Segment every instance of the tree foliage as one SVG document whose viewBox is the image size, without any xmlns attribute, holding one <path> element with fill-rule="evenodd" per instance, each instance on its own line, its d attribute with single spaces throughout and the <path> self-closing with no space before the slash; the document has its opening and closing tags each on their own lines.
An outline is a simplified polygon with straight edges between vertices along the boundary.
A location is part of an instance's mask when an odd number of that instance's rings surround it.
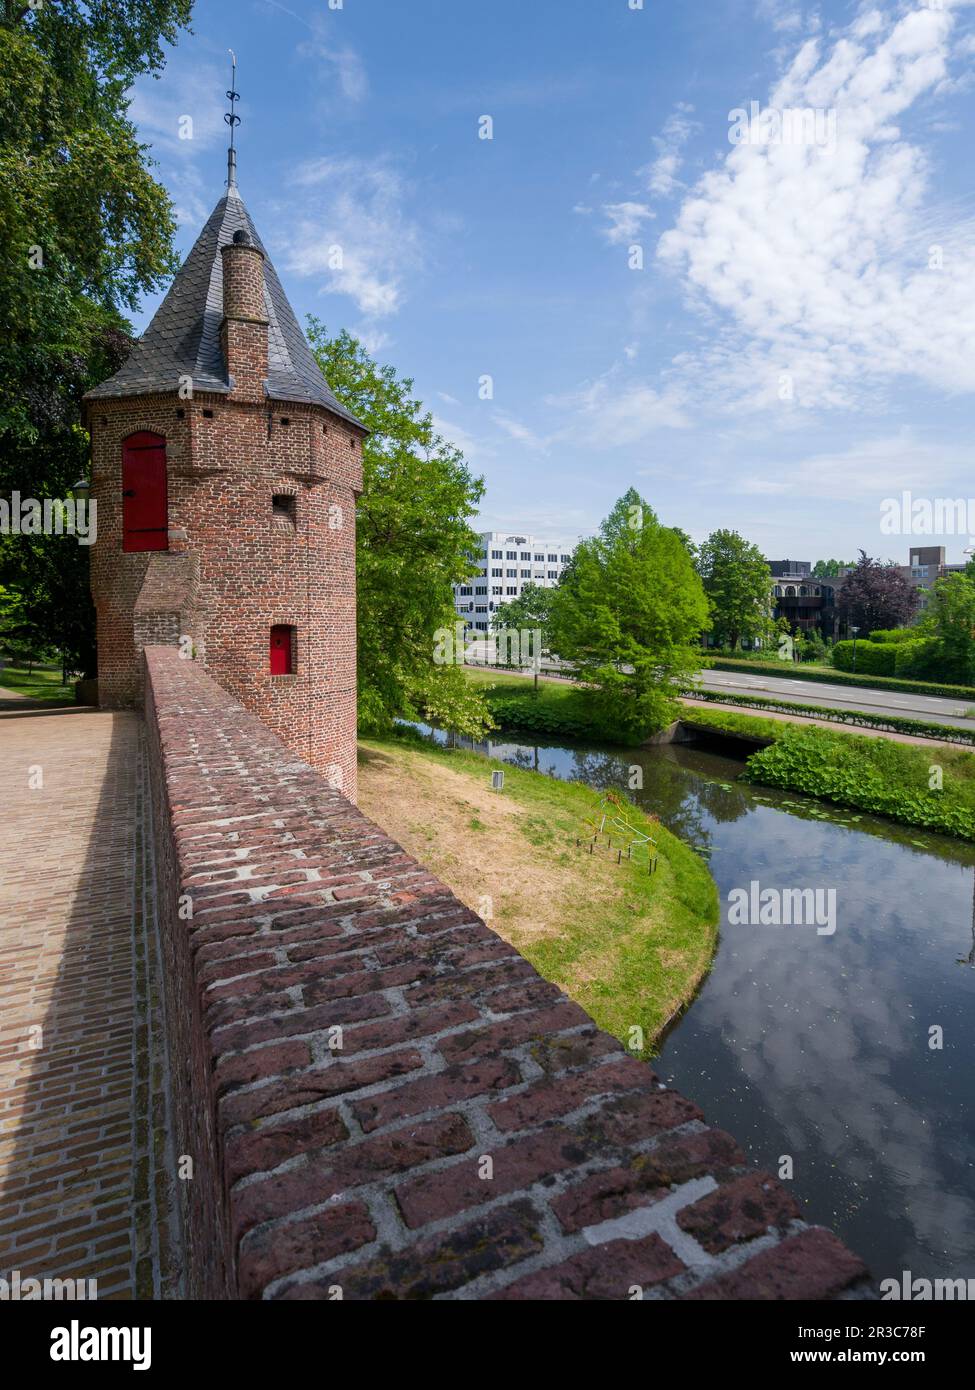
<svg viewBox="0 0 975 1390">
<path fill-rule="evenodd" d="M 682 537 L 663 525 L 639 494 L 632 488 L 618 501 L 594 538 L 579 543 L 554 595 L 551 618 L 551 645 L 560 656 L 577 664 L 579 678 L 590 685 L 595 716 L 629 738 L 644 735 L 660 728 L 675 716 L 675 697 L 702 664 L 697 641 L 708 620 L 708 603 Z"/>
<path fill-rule="evenodd" d="M 918 609 L 920 598 L 915 587 L 903 576 L 894 561 L 883 563 L 868 556 L 862 549 L 853 571 L 846 578 L 837 596 L 837 608 L 847 624 L 857 626 L 865 634 L 873 630 L 904 626 L 912 620 Z"/>
<path fill-rule="evenodd" d="M 927 635 L 937 638 L 940 645 L 939 675 L 942 680 L 965 685 L 975 683 L 975 582 L 964 573 L 953 573 L 935 581 L 921 629 Z"/>
<path fill-rule="evenodd" d="M 735 649 L 742 639 L 769 638 L 772 628 L 771 603 L 772 583 L 769 565 L 757 547 L 735 531 L 720 529 L 711 534 L 700 549 L 697 565 L 711 609 L 711 630 L 720 646 Z"/>
<path fill-rule="evenodd" d="M 832 558 L 825 560 L 816 560 L 812 570 L 812 577 L 816 579 L 836 579 L 844 570 L 854 567 L 855 561 L 848 562 Z"/>
<path fill-rule="evenodd" d="M 147 152 L 128 117 L 127 90 L 136 77 L 161 70 L 164 44 L 174 42 L 189 19 L 191 0 L 47 0 L 38 7 L 2 0 L 0 19 L 0 315 L 0 490 L 35 497 L 64 497 L 85 469 L 88 441 L 80 422 L 83 392 L 116 369 L 128 351 L 129 328 L 123 316 L 175 269 L 170 246 L 174 224 L 168 195 L 152 175 Z M 58 624 L 76 662 L 92 644 L 93 614 L 87 596 L 87 551 L 67 537 L 10 537 L 0 548 L 0 579 L 23 593 L 32 620 Z"/>
<path fill-rule="evenodd" d="M 309 341 L 337 399 L 372 432 L 363 444 L 363 491 L 356 513 L 357 541 L 359 717 L 364 730 L 387 730 L 397 716 L 427 713 L 467 733 L 490 724 L 484 707 L 465 693 L 456 667 L 435 665 L 436 632 L 455 623 L 451 585 L 469 578 L 473 567 L 467 553 L 476 550 L 479 540 L 469 525 L 483 491 L 483 481 L 471 475 L 459 450 L 436 433 L 432 417 L 414 396 L 414 380 L 398 377 L 393 366 L 378 366 L 359 341 L 345 330 L 332 338 L 319 320 L 309 319 Z"/>
</svg>

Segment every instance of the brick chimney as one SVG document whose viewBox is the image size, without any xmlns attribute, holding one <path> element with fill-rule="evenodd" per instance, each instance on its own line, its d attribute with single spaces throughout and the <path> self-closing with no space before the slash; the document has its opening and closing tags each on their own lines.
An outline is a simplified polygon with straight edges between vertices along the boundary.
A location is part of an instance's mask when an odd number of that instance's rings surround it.
<svg viewBox="0 0 975 1390">
<path fill-rule="evenodd" d="M 245 229 L 233 233 L 232 241 L 221 248 L 223 284 L 223 318 L 220 331 L 221 345 L 229 374 L 233 381 L 232 398 L 263 402 L 268 371 L 268 322 L 264 294 L 264 256 Z"/>
</svg>

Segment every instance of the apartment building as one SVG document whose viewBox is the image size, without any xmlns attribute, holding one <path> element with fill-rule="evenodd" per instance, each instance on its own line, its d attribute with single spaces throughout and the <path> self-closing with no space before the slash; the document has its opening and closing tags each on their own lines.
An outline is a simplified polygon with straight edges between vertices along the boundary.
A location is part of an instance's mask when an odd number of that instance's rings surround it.
<svg viewBox="0 0 975 1390">
<path fill-rule="evenodd" d="M 468 553 L 477 573 L 469 580 L 453 586 L 455 611 L 467 628 L 485 634 L 493 631 L 493 616 L 501 604 L 519 597 L 528 583 L 547 588 L 555 587 L 571 557 L 572 547 L 563 542 L 541 539 L 526 532 L 492 532 L 480 534 L 478 551 Z"/>
</svg>

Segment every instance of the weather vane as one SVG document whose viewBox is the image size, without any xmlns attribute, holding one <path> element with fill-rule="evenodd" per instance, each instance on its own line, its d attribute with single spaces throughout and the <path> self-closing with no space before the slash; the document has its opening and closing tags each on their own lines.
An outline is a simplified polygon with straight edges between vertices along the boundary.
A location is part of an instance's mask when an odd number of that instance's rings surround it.
<svg viewBox="0 0 975 1390">
<path fill-rule="evenodd" d="M 232 60 L 232 70 L 231 89 L 227 91 L 226 95 L 230 103 L 230 110 L 224 115 L 224 119 L 230 128 L 230 142 L 228 152 L 228 188 L 236 188 L 236 154 L 234 146 L 234 128 L 240 124 L 240 118 L 235 111 L 235 104 L 239 99 L 239 95 L 236 90 L 236 55 L 232 49 L 228 49 Z"/>
</svg>

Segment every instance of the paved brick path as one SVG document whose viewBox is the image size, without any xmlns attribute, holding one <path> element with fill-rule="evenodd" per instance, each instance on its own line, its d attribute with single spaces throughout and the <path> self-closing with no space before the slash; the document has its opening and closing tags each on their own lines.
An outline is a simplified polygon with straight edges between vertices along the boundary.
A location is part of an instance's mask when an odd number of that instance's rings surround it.
<svg viewBox="0 0 975 1390">
<path fill-rule="evenodd" d="M 0 704 L 0 1276 L 97 1278 L 99 1298 L 133 1296 L 139 1207 L 134 1162 L 141 1148 L 134 1121 L 136 1013 L 138 882 L 140 723 L 135 715 L 59 710 L 48 713 L 3 712 Z M 40 768 L 44 785 L 31 789 L 31 772 Z"/>
</svg>

